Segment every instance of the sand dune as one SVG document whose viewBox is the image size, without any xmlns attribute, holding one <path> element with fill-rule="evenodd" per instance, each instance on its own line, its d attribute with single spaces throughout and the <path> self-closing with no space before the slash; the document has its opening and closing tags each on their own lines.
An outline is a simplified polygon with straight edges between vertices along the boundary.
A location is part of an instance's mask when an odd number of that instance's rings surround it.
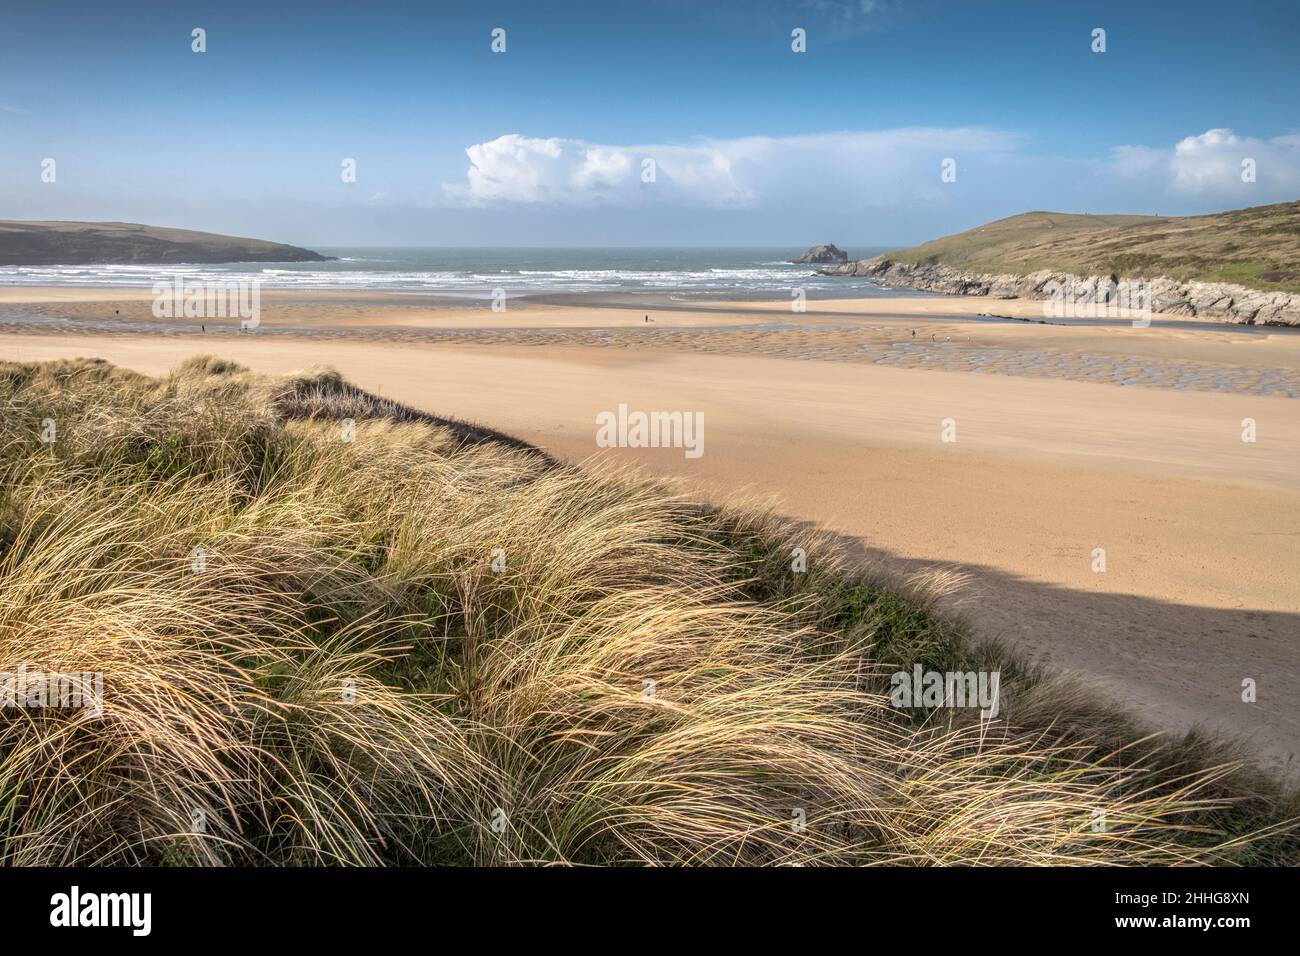
<svg viewBox="0 0 1300 956">
<path fill-rule="evenodd" d="M 422 408 L 483 421 L 573 459 L 610 455 L 689 482 L 715 497 L 740 494 L 772 498 L 784 512 L 839 531 L 858 554 L 902 573 L 937 563 L 959 565 L 971 581 L 954 599 L 988 633 L 1004 636 L 1057 664 L 1083 671 L 1145 715 L 1169 727 L 1203 723 L 1248 737 L 1281 763 L 1293 758 L 1300 734 L 1300 622 L 1300 415 L 1292 399 L 1126 387 L 1052 379 L 903 369 L 874 365 L 639 349 L 369 342 L 268 336 L 65 336 L 10 334 L 0 339 L 5 359 L 92 355 L 147 372 L 162 372 L 194 352 L 214 350 L 261 371 L 283 372 L 314 363 L 331 363 L 359 385 Z M 691 461 L 678 449 L 597 449 L 594 416 L 621 403 L 633 408 L 702 411 L 706 422 L 706 454 Z M 1180 332 L 1160 339 L 1160 348 L 1203 347 Z M 1240 701 L 1244 678 L 1259 682 L 1259 702 Z M 1241 442 L 1242 419 L 1257 422 L 1258 441 Z M 1099 342 L 1114 330 L 1074 329 L 1072 335 Z M 944 418 L 955 419 L 957 442 L 940 441 Z M 1092 571 L 1094 548 L 1106 549 L 1106 573 Z M 1020 335 L 1018 327 L 1000 326 L 999 334 Z"/>
</svg>

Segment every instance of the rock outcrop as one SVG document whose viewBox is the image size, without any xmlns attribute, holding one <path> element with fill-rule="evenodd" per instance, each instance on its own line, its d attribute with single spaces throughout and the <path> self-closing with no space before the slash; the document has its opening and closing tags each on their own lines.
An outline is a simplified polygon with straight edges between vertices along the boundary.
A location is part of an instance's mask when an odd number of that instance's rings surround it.
<svg viewBox="0 0 1300 956">
<path fill-rule="evenodd" d="M 820 244 L 809 248 L 806 252 L 789 262 L 797 264 L 812 263 L 818 264 L 831 263 L 848 263 L 848 253 L 831 244 Z"/>
<path fill-rule="evenodd" d="M 887 285 L 952 294 L 1010 298 L 1051 299 L 1055 291 L 1065 288 L 1077 295 L 1091 289 L 1104 288 L 1114 280 L 1111 276 L 1082 276 L 1050 271 L 1042 271 L 1025 274 L 978 274 L 965 272 L 940 264 L 898 262 L 882 256 L 818 270 L 821 274 L 866 277 Z M 1183 282 L 1165 277 L 1141 280 L 1148 286 L 1153 312 L 1246 324 L 1300 326 L 1300 294 L 1256 290 L 1230 283 Z M 1125 282 L 1140 281 L 1135 277 L 1128 277 Z"/>
</svg>

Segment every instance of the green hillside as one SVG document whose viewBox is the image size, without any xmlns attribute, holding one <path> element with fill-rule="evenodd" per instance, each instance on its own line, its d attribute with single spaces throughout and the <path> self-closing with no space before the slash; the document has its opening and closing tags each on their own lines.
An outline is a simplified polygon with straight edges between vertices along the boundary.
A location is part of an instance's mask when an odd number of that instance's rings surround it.
<svg viewBox="0 0 1300 956">
<path fill-rule="evenodd" d="M 904 262 L 940 264 L 975 273 L 1028 273 L 1045 269 L 1088 276 L 1093 274 L 1235 283 L 1266 291 L 1300 292 L 1300 202 L 1290 202 L 1193 217 L 1076 214 L 1034 211 L 998 220 L 976 228 L 886 255 L 889 259 Z"/>
<path fill-rule="evenodd" d="M 156 263 L 196 263 L 322 261 L 328 258 L 308 249 L 268 241 L 187 230 L 118 222 L 28 221 L 0 220 L 0 265 L 58 265 Z"/>
</svg>

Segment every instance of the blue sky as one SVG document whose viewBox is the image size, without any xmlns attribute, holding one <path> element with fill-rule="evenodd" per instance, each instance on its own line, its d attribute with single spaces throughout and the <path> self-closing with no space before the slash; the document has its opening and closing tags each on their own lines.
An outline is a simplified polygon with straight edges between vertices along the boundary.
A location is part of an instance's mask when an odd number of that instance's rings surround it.
<svg viewBox="0 0 1300 956">
<path fill-rule="evenodd" d="M 230 3 L 40 3 L 0 11 L 0 218 L 122 219 L 254 235 L 309 244 L 568 245 L 910 243 L 1031 208 L 1100 212 L 1191 213 L 1300 198 L 1300 4 L 885 0 L 544 3 Z M 506 29 L 506 53 L 490 52 L 490 30 Z M 207 53 L 190 51 L 194 27 L 206 29 Z M 807 53 L 790 50 L 794 27 L 807 30 Z M 1106 52 L 1090 50 L 1095 27 L 1106 29 Z M 41 182 L 43 159 L 56 160 L 56 182 Z M 357 160 L 356 183 L 339 176 L 345 158 Z M 1244 157 L 1256 162 L 1255 182 L 1240 181 Z M 956 180 L 941 180 L 943 160 L 955 160 Z M 656 161 L 654 182 L 641 181 L 645 159 Z"/>
</svg>

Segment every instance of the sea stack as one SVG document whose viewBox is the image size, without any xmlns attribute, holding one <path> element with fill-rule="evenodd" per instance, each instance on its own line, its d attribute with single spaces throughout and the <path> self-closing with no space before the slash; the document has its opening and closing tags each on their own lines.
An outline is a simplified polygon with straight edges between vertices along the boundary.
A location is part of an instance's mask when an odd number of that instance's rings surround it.
<svg viewBox="0 0 1300 956">
<path fill-rule="evenodd" d="M 813 263 L 825 264 L 830 263 L 845 263 L 848 259 L 848 253 L 829 243 L 812 246 L 800 256 L 789 261 L 796 264 Z"/>
</svg>

